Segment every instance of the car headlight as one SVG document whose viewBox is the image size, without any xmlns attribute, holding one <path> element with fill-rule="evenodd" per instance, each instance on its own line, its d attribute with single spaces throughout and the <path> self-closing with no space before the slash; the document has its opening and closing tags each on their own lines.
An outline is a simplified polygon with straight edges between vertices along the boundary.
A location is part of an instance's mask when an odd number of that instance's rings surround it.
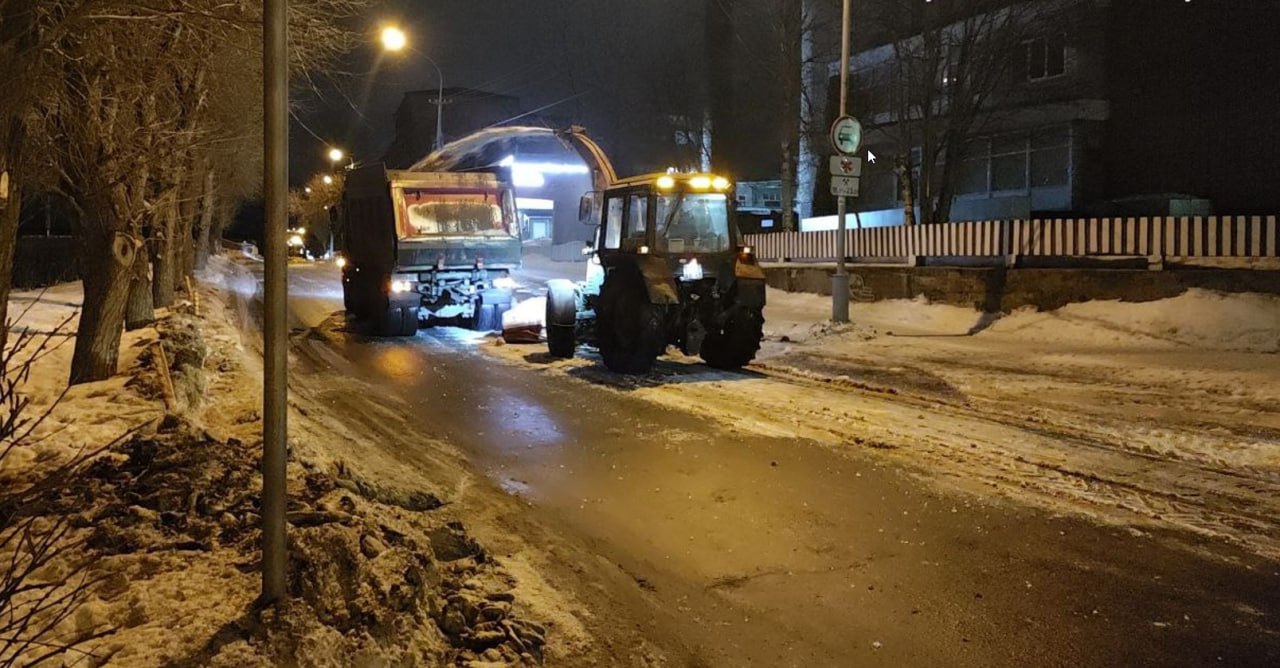
<svg viewBox="0 0 1280 668">
<path fill-rule="evenodd" d="M 504 276 L 493 279 L 493 286 L 498 289 L 507 290 L 514 290 L 517 286 L 517 282 L 512 278 L 508 276 Z"/>
<path fill-rule="evenodd" d="M 391 280 L 390 288 L 393 293 L 406 293 L 412 290 L 413 284 L 409 280 Z"/>
</svg>

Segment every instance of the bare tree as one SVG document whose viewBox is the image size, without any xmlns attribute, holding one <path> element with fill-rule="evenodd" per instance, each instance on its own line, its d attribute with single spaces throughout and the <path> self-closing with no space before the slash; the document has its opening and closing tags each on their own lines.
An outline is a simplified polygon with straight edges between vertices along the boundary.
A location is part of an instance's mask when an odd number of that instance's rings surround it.
<svg viewBox="0 0 1280 668">
<path fill-rule="evenodd" d="M 217 165 L 229 151 L 257 153 L 244 138 L 253 138 L 258 95 L 242 94 L 256 86 L 258 69 L 247 64 L 259 59 L 261 5 L 219 0 L 48 0 L 31 9 L 30 2 L 3 5 L 36 27 L 37 46 L 28 48 L 0 40 L 0 54 L 12 63 L 40 56 L 50 74 L 32 82 L 31 94 L 2 108 L 8 120 L 38 119 L 38 133 L 24 124 L 22 138 L 40 137 L 40 161 L 23 172 L 53 174 L 50 187 L 64 194 L 75 210 L 85 296 L 71 372 L 71 382 L 98 380 L 114 374 L 127 303 L 134 304 L 134 322 L 145 321 L 146 300 L 136 293 L 146 287 L 148 247 L 155 259 L 150 276 L 154 305 L 166 306 L 195 263 L 196 239 L 207 235 L 197 226 L 216 227 L 220 176 L 232 184 L 222 189 L 229 197 L 245 194 L 244 183 L 256 181 L 257 160 L 233 159 Z M 366 0 L 296 0 L 290 15 L 294 67 L 303 81 L 313 82 L 334 55 L 352 46 L 360 37 L 350 26 Z M 1 155 L 9 156 L 20 142 L 6 141 Z M 212 98 L 221 98 L 217 111 L 205 108 Z M 198 210 L 197 204 L 208 202 L 209 214 Z M 0 261 L 4 261 L 4 241 L 0 236 Z"/>
<path fill-rule="evenodd" d="M 920 223 L 948 222 L 958 181 L 958 169 L 965 156 L 966 145 L 992 117 L 992 102 L 1009 82 L 1010 69 L 1018 62 L 1031 17 L 1028 5 L 1002 0 L 975 0 L 948 14 L 922 3 L 889 3 L 883 18 L 891 34 L 900 36 L 892 42 L 889 65 L 880 69 L 880 82 L 869 76 L 867 82 L 888 92 L 891 100 L 890 121 L 873 129 L 892 135 L 898 145 L 897 167 L 907 225 L 916 222 L 915 212 L 918 207 Z"/>
</svg>

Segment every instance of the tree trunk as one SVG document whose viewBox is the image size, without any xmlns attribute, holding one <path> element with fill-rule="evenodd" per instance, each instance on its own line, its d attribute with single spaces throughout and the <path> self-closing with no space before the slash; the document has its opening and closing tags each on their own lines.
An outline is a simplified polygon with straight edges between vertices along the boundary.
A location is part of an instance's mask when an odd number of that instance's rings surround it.
<svg viewBox="0 0 1280 668">
<path fill-rule="evenodd" d="M 712 137 L 709 147 L 712 169 L 728 176 L 736 176 L 733 170 L 735 160 L 729 149 L 733 143 L 735 112 L 733 101 L 734 95 L 733 87 L 735 63 L 733 48 L 735 35 L 733 22 L 734 0 L 705 0 L 705 19 L 706 71 L 708 79 L 709 109 Z"/>
<path fill-rule="evenodd" d="M 813 215 L 816 198 L 816 186 L 819 172 L 821 144 L 818 130 L 825 126 L 824 115 L 828 77 L 818 65 L 816 46 L 817 33 L 814 24 L 818 16 L 820 0 L 802 0 L 802 32 L 800 38 L 800 59 L 802 91 L 800 97 L 800 117 L 801 129 L 799 137 L 797 186 L 796 198 L 798 213 L 802 219 Z"/>
<path fill-rule="evenodd" d="M 909 151 L 906 156 L 899 155 L 897 168 L 901 185 L 901 194 L 904 204 L 904 225 L 911 226 L 916 224 L 915 213 L 915 187 L 913 171 Z"/>
<path fill-rule="evenodd" d="M 133 264 L 132 278 L 125 313 L 125 331 L 131 331 L 148 326 L 154 322 L 153 297 L 149 263 L 136 260 Z"/>
<path fill-rule="evenodd" d="M 154 308 L 166 308 L 172 305 L 174 300 L 175 270 L 175 213 L 172 197 L 166 197 L 162 203 L 157 204 L 156 209 L 152 216 L 152 260 L 153 266 L 152 281 Z"/>
<path fill-rule="evenodd" d="M 779 29 L 782 33 L 780 38 L 782 74 L 783 108 L 779 117 L 782 123 L 781 191 L 780 195 L 782 228 L 786 231 L 795 231 L 798 226 L 795 218 L 798 164 L 803 107 L 802 102 L 803 93 L 802 46 L 804 29 L 802 3 L 798 0 L 784 0 L 780 5 L 781 17 Z"/>
<path fill-rule="evenodd" d="M 132 236 L 107 233 L 84 238 L 82 249 L 82 271 L 84 298 L 71 366 L 70 383 L 75 384 L 104 380 L 117 373 L 120 344 L 125 311 L 133 276 L 132 266 L 138 253 Z"/>
<path fill-rule="evenodd" d="M 0 209 L 0 351 L 7 343 L 7 336 L 10 324 L 8 320 L 8 299 L 12 284 L 13 263 L 16 249 L 17 230 L 20 220 L 21 190 L 15 186 L 11 186 L 7 201 Z"/>
<path fill-rule="evenodd" d="M 213 169 L 206 169 L 199 224 L 196 233 L 196 245 L 195 268 L 202 270 L 206 267 L 210 253 L 211 235 L 215 211 L 217 204 L 215 175 Z"/>
<path fill-rule="evenodd" d="M 175 275 L 175 290 L 185 290 L 185 278 L 193 274 L 195 262 L 195 241 L 193 232 L 196 212 L 195 203 L 199 195 L 198 189 L 191 186 L 194 179 L 188 178 L 181 200 L 178 206 L 178 223 L 176 227 L 176 233 L 178 269 Z"/>
<path fill-rule="evenodd" d="M 796 136 L 794 124 L 786 128 L 789 135 L 785 137 L 782 146 L 781 179 L 780 199 L 782 208 L 781 217 L 781 226 L 784 231 L 795 231 L 796 225 L 794 210 L 796 186 L 796 146 L 795 142 Z"/>
</svg>

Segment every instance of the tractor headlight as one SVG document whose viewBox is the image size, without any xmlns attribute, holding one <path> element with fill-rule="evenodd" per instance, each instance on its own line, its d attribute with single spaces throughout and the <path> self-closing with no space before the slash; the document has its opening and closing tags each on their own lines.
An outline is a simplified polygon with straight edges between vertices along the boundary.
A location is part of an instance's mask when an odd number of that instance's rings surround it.
<svg viewBox="0 0 1280 668">
<path fill-rule="evenodd" d="M 517 282 L 512 278 L 508 276 L 504 276 L 493 279 L 493 286 L 498 289 L 505 290 L 514 290 L 517 286 Z"/>
<path fill-rule="evenodd" d="M 682 280 L 689 281 L 696 281 L 704 278 L 703 268 L 696 258 L 694 258 L 683 264 L 681 275 Z"/>
</svg>

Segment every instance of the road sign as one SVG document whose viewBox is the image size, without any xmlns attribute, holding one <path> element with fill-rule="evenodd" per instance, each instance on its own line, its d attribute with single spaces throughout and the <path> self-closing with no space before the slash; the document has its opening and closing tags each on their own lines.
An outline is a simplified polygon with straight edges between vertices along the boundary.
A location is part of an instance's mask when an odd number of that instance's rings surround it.
<svg viewBox="0 0 1280 668">
<path fill-rule="evenodd" d="M 833 175 L 831 179 L 831 192 L 833 196 L 840 197 L 859 197 L 859 185 L 860 181 L 859 177 L 853 176 L 837 176 Z"/>
<path fill-rule="evenodd" d="M 830 161 L 830 173 L 834 176 L 860 176 L 862 169 L 862 162 L 860 158 L 855 156 L 831 156 Z"/>
<path fill-rule="evenodd" d="M 860 147 L 862 139 L 862 126 L 858 120 L 850 116 L 843 116 L 835 120 L 831 128 L 831 142 L 835 151 L 844 155 L 852 155 L 857 152 Z"/>
</svg>

